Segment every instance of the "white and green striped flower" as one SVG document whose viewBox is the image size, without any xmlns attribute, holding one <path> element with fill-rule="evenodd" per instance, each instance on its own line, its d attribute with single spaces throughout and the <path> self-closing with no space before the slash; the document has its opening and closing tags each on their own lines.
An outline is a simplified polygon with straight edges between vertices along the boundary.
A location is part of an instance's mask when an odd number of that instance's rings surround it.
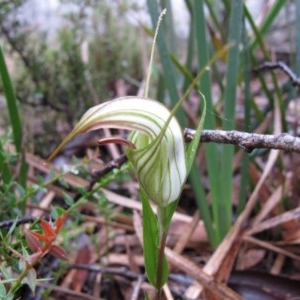
<svg viewBox="0 0 300 300">
<path fill-rule="evenodd" d="M 178 199 L 187 175 L 187 171 L 183 136 L 182 131 L 175 117 L 173 117 L 167 108 L 156 100 L 145 98 L 131 96 L 133 97 L 125 97 L 106 102 L 91 108 L 86 112 L 73 130 L 64 140 L 54 152 L 49 159 L 53 158 L 63 147 L 67 143 L 78 134 L 101 128 L 117 128 L 133 130 L 129 136 L 128 147 L 126 151 L 126 155 L 132 164 L 138 180 L 142 187 L 148 195 L 158 206 L 163 207 L 172 202 Z M 112 139 L 111 141 L 120 142 L 124 142 L 124 140 L 118 139 Z M 108 143 L 109 139 L 104 141 Z"/>
</svg>

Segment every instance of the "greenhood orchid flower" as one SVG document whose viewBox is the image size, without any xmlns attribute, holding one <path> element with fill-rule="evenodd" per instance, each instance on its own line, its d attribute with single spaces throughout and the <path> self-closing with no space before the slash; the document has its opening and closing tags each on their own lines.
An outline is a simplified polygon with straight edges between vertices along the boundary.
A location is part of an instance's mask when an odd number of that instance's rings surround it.
<svg viewBox="0 0 300 300">
<path fill-rule="evenodd" d="M 137 178 L 140 184 L 152 201 L 156 203 L 159 207 L 165 207 L 170 203 L 177 200 L 180 195 L 182 188 L 187 176 L 187 170 L 185 154 L 184 141 L 182 131 L 176 119 L 165 106 L 153 99 L 131 96 L 133 97 L 126 97 L 118 98 L 90 108 L 82 117 L 71 133 L 67 136 L 49 158 L 50 161 L 63 147 L 67 143 L 76 135 L 101 128 L 117 128 L 131 130 L 127 144 L 126 154 L 134 169 Z M 124 139 L 119 141 L 124 144 Z M 119 140 L 115 138 L 111 141 Z"/>
</svg>

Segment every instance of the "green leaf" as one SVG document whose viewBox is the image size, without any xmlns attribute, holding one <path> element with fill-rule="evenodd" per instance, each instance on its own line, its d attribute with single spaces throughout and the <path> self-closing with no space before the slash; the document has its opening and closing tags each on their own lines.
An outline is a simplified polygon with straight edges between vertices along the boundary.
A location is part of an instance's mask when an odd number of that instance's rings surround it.
<svg viewBox="0 0 300 300">
<path fill-rule="evenodd" d="M 175 75 L 176 73 L 170 59 L 169 55 L 169 51 L 167 47 L 167 39 L 166 34 L 164 28 L 160 28 L 157 37 L 157 43 L 158 51 L 163 70 L 164 76 L 164 80 L 169 93 L 172 104 L 174 107 L 178 103 L 179 97 L 177 92 L 176 81 Z M 149 12 L 151 16 L 152 25 L 155 29 L 159 16 L 159 8 L 157 2 L 152 0 L 147 0 L 147 4 Z M 185 117 L 182 107 L 177 112 L 178 121 L 183 128 L 186 123 Z"/>
<path fill-rule="evenodd" d="M 17 104 L 17 100 L 16 100 L 13 88 L 7 68 L 4 57 L 2 49 L 0 44 L 0 74 L 2 79 L 4 91 L 7 103 L 8 110 L 11 124 L 13 131 L 14 142 L 17 150 L 19 153 L 21 149 L 22 135 L 22 126 L 20 117 Z"/>
<path fill-rule="evenodd" d="M 224 94 L 224 118 L 222 126 L 223 130 L 233 130 L 235 126 L 235 121 L 236 101 L 236 93 L 238 84 L 239 64 L 239 47 L 241 42 L 243 18 L 243 0 L 236 0 L 231 8 L 229 30 L 229 42 L 234 44 L 230 50 L 228 56 L 228 62 L 226 78 L 226 84 Z M 221 180 L 219 188 L 221 187 L 222 193 L 222 201 L 220 201 L 218 207 L 219 211 L 217 223 L 221 234 L 221 239 L 225 236 L 230 228 L 232 220 L 232 179 L 233 167 L 234 147 L 230 145 L 222 145 L 221 147 L 222 151 L 221 158 L 220 178 Z"/>
<path fill-rule="evenodd" d="M 12 279 L 12 278 L 9 272 L 2 266 L 1 265 L 0 270 L 5 279 L 8 280 Z"/>
<path fill-rule="evenodd" d="M 69 194 L 65 193 L 64 192 L 63 198 L 65 202 L 68 206 L 72 206 L 74 204 L 74 200 Z"/>
<path fill-rule="evenodd" d="M 12 225 L 9 230 L 6 236 L 6 238 L 12 235 L 16 227 L 18 219 L 18 217 L 17 217 Z"/>
<path fill-rule="evenodd" d="M 152 210 L 152 209 L 145 193 L 141 193 L 142 197 L 143 221 L 143 235 L 144 253 L 145 267 L 148 278 L 150 283 L 158 289 L 162 287 L 163 284 L 167 281 L 168 273 L 168 268 L 166 259 L 164 257 L 162 269 L 162 276 L 161 286 L 157 286 L 157 267 L 159 252 L 159 230 L 156 216 Z"/>
<path fill-rule="evenodd" d="M 278 0 L 271 6 L 271 7 L 267 12 L 267 14 L 263 21 L 263 22 L 259 30 L 259 35 L 262 37 L 266 34 L 270 27 L 274 22 L 275 19 L 278 15 L 281 9 L 286 3 L 286 1 Z M 252 43 L 251 47 L 252 51 L 258 46 L 259 42 L 256 38 Z"/>
<path fill-rule="evenodd" d="M 5 298 L 6 294 L 6 289 L 3 283 L 0 281 L 0 299 L 7 299 Z"/>
<path fill-rule="evenodd" d="M 0 76 L 2 79 L 4 92 L 6 99 L 7 106 L 10 120 L 11 127 L 12 127 L 14 143 L 17 151 L 20 155 L 20 159 L 21 163 L 18 176 L 18 180 L 21 185 L 26 186 L 27 176 L 27 165 L 24 154 L 21 149 L 22 143 L 22 124 L 18 108 L 17 100 L 15 96 L 14 91 L 10 77 L 7 68 L 4 57 L 4 55 L 0 44 Z M 0 168 L 5 172 L 3 176 L 3 180 L 7 181 L 9 177 L 11 172 L 6 164 L 3 166 L 1 161 L 3 157 L 0 157 Z M 24 211 L 26 205 L 21 205 L 21 209 Z"/>
<path fill-rule="evenodd" d="M 204 12 L 204 0 L 193 0 L 194 8 L 194 21 L 196 40 L 198 64 L 198 68 L 201 70 L 205 68 L 209 61 L 209 41 L 207 37 L 207 24 Z M 219 157 L 217 145 L 212 143 L 208 143 L 204 145 L 205 149 L 205 155 L 208 175 L 211 194 L 212 209 L 214 220 L 218 219 L 218 210 L 217 208 L 219 199 L 221 199 L 221 192 L 219 188 L 220 184 L 219 176 Z M 210 113 L 214 111 L 214 104 L 212 98 L 212 91 L 211 74 L 207 71 L 199 83 L 201 92 L 205 95 L 207 105 L 207 109 Z M 209 113 L 205 120 L 205 129 L 216 129 L 216 122 L 213 114 Z M 219 228 L 215 226 L 215 235 L 217 240 L 219 240 Z M 199 201 L 203 201 L 203 199 L 199 199 Z"/>
<path fill-rule="evenodd" d="M 37 277 L 36 272 L 34 268 L 33 268 L 29 270 L 25 279 L 25 281 L 29 286 L 32 292 L 35 293 Z"/>
</svg>

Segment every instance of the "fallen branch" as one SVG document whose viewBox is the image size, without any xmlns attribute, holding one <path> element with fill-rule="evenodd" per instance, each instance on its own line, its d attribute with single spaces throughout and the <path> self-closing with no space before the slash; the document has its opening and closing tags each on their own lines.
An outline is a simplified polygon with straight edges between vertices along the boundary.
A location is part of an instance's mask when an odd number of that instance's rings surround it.
<svg viewBox="0 0 300 300">
<path fill-rule="evenodd" d="M 300 138 L 284 133 L 277 135 L 270 135 L 251 133 L 236 131 L 210 130 L 203 130 L 201 137 L 201 143 L 207 143 L 212 142 L 220 144 L 231 144 L 236 145 L 244 150 L 244 151 L 249 152 L 259 148 L 271 149 L 275 149 L 293 152 L 300 153 Z M 102 177 L 107 174 L 115 168 L 119 168 L 127 161 L 127 157 L 123 154 L 117 159 L 112 161 L 106 165 L 100 170 L 93 173 L 93 180 L 90 184 L 90 189 Z M 196 132 L 197 131 L 187 128 L 184 131 L 184 136 L 186 143 L 191 142 Z"/>
<path fill-rule="evenodd" d="M 281 61 L 277 61 L 279 62 L 265 62 L 259 66 L 254 69 L 255 72 L 259 72 L 261 71 L 278 69 L 282 70 L 290 79 L 291 80 L 293 85 L 299 87 L 300 87 L 300 78 L 292 71 L 290 67 L 283 62 Z"/>
<path fill-rule="evenodd" d="M 212 142 L 222 144 L 231 144 L 236 145 L 243 149 L 244 151 L 249 152 L 257 148 L 276 149 L 293 152 L 300 153 L 300 138 L 284 133 L 277 135 L 270 135 L 251 133 L 236 131 L 210 130 L 203 130 L 201 137 L 201 142 L 204 143 Z M 185 129 L 184 132 L 185 140 L 188 142 L 192 140 L 195 134 L 195 130 L 189 129 Z"/>
</svg>

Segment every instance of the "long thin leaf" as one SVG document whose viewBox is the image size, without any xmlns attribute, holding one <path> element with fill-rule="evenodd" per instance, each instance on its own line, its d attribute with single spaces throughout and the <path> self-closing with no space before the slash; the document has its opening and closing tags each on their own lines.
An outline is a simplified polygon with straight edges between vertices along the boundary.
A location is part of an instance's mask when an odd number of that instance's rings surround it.
<svg viewBox="0 0 300 300">
<path fill-rule="evenodd" d="M 21 149 L 22 137 L 22 126 L 18 108 L 17 101 L 15 96 L 14 91 L 10 78 L 5 61 L 4 56 L 2 49 L 0 44 L 0 74 L 2 79 L 4 91 L 10 119 L 11 126 L 12 126 L 14 141 L 17 150 L 19 153 Z"/>
<path fill-rule="evenodd" d="M 218 204 L 221 199 L 220 187 L 220 183 L 217 146 L 214 144 L 205 144 L 206 159 L 207 167 L 208 171 L 211 194 L 213 213 L 213 220 L 219 220 L 219 215 Z M 197 49 L 198 66 L 200 70 L 204 68 L 209 60 L 208 53 L 208 42 L 206 36 L 206 23 L 204 13 L 204 2 L 201 0 L 194 0 L 194 5 L 195 21 L 194 25 L 196 29 L 195 31 L 196 35 Z M 210 73 L 206 72 L 201 80 L 200 84 L 200 90 L 204 95 L 206 100 L 207 110 L 208 112 L 212 112 L 214 110 L 212 101 L 211 90 L 211 84 Z M 213 114 L 208 113 L 205 120 L 204 124 L 204 128 L 209 129 L 215 129 L 215 122 Z M 216 240 L 220 242 L 220 234 L 219 230 L 220 226 L 216 226 Z"/>
<path fill-rule="evenodd" d="M 263 37 L 267 32 L 282 8 L 286 2 L 286 1 L 281 0 L 277 0 L 272 6 L 268 12 L 267 16 L 265 17 L 263 22 L 260 28 L 259 29 L 259 36 Z M 251 45 L 251 50 L 253 51 L 259 44 L 259 42 L 256 38 Z"/>
<path fill-rule="evenodd" d="M 243 38 L 244 50 L 243 55 L 244 77 L 245 86 L 244 91 L 244 131 L 248 131 L 250 126 L 251 102 L 252 102 L 251 95 L 250 87 L 251 79 L 251 62 L 250 49 L 246 32 L 245 23 L 243 26 Z M 244 208 L 246 203 L 247 193 L 247 189 L 249 181 L 249 170 L 248 172 L 249 164 L 249 154 L 244 151 L 241 166 L 241 177 L 239 194 L 238 211 L 239 214 Z"/>
<path fill-rule="evenodd" d="M 224 111 L 223 130 L 233 130 L 234 128 L 236 97 L 236 89 L 238 80 L 239 52 L 239 47 L 241 40 L 241 34 L 243 10 L 243 0 L 237 0 L 232 3 L 229 28 L 229 42 L 235 45 L 230 49 L 228 59 L 228 64 L 226 76 L 226 82 L 224 102 Z M 232 219 L 232 181 L 234 146 L 222 145 L 222 153 L 221 182 L 222 198 L 219 204 L 219 214 L 220 218 L 219 223 L 221 235 L 223 238 L 230 228 Z"/>
<path fill-rule="evenodd" d="M 152 210 L 150 203 L 145 194 L 146 193 L 141 193 L 142 197 L 143 221 L 143 235 L 144 255 L 146 272 L 149 280 L 152 285 L 159 289 L 162 286 L 157 286 L 157 267 L 159 252 L 158 254 L 159 248 L 159 230 L 156 216 Z M 162 283 L 166 282 L 168 274 L 168 268 L 166 260 L 164 258 L 162 268 Z"/>
<path fill-rule="evenodd" d="M 166 37 L 164 29 L 160 28 L 157 38 L 157 42 L 158 50 L 164 74 L 164 78 L 171 100 L 173 107 L 179 102 L 179 97 L 177 91 L 175 75 L 175 71 L 173 66 L 169 57 L 169 53 L 166 42 Z M 158 19 L 159 13 L 159 9 L 156 1 L 151 0 L 147 0 L 148 9 L 150 13 L 153 26 L 155 29 Z M 184 113 L 181 107 L 176 114 L 179 122 L 182 127 L 185 127 L 185 122 L 186 124 Z"/>
</svg>

